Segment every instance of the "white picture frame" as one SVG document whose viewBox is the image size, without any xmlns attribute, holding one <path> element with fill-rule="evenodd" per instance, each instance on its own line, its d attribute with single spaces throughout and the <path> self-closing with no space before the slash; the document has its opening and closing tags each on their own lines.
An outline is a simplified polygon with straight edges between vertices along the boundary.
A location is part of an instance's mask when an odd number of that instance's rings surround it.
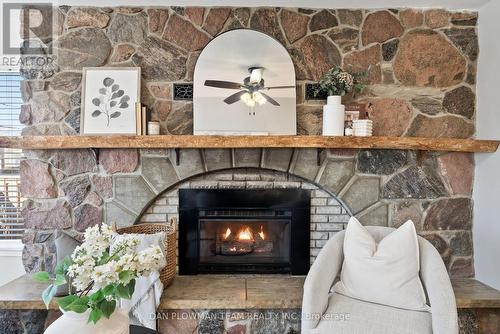
<svg viewBox="0 0 500 334">
<path fill-rule="evenodd" d="M 137 118 L 136 107 L 136 103 L 140 103 L 140 95 L 141 69 L 137 67 L 83 67 L 82 86 L 81 113 L 80 134 L 85 135 L 137 135 L 137 123 L 142 121 Z"/>
</svg>

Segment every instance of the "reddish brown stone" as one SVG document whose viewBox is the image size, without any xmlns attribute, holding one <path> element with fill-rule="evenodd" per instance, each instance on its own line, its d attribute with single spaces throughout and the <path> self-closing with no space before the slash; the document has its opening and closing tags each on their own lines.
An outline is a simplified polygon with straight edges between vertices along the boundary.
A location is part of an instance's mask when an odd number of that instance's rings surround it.
<svg viewBox="0 0 500 334">
<path fill-rule="evenodd" d="M 227 8 L 214 8 L 210 9 L 203 26 L 203 29 L 213 36 L 217 35 L 221 31 L 229 16 L 231 12 L 231 9 L 226 7 Z"/>
<path fill-rule="evenodd" d="M 200 52 L 190 52 L 188 58 L 186 62 L 186 78 L 184 78 L 188 81 L 193 81 L 194 71 L 196 64 L 197 61 L 200 54 Z"/>
<path fill-rule="evenodd" d="M 472 154 L 468 153 L 453 152 L 442 155 L 437 159 L 438 161 L 440 172 L 447 181 L 454 195 L 470 195 L 472 192 L 474 172 L 474 159 Z"/>
<path fill-rule="evenodd" d="M 21 192 L 24 197 L 41 198 L 53 198 L 57 197 L 57 188 L 53 178 L 50 173 L 50 167 L 48 164 L 38 160 L 22 160 L 20 166 L 20 178 L 21 182 L 20 187 Z"/>
<path fill-rule="evenodd" d="M 474 124 L 466 121 L 463 118 L 454 116 L 429 117 L 419 114 L 414 119 L 410 127 L 407 132 L 407 136 L 416 137 L 441 138 L 469 138 L 474 134 L 475 130 Z"/>
<path fill-rule="evenodd" d="M 402 25 L 406 28 L 414 28 L 422 25 L 423 23 L 423 19 L 424 17 L 422 11 L 414 9 L 405 9 L 400 12 L 399 15 Z"/>
<path fill-rule="evenodd" d="M 178 15 L 174 15 L 169 19 L 163 38 L 174 43 L 179 46 L 186 50 L 190 51 L 194 51 L 202 49 L 210 40 L 209 36 L 203 32 L 199 30 L 190 22 L 182 18 Z"/>
<path fill-rule="evenodd" d="M 423 213 L 422 208 L 420 202 L 414 201 L 396 202 L 392 207 L 391 226 L 396 228 L 400 226 L 409 220 L 412 220 L 414 224 L 417 231 L 421 230 L 421 222 Z"/>
<path fill-rule="evenodd" d="M 388 11 L 377 11 L 379 12 L 372 13 L 367 16 L 363 25 L 362 34 L 362 41 L 364 45 L 367 45 L 375 42 L 382 43 L 390 39 L 401 36 L 403 34 L 404 30 L 401 24 L 397 18 Z"/>
<path fill-rule="evenodd" d="M 355 72 L 360 72 L 367 71 L 370 66 L 371 66 L 368 82 L 372 84 L 376 84 L 380 83 L 382 79 L 380 61 L 381 63 L 381 48 L 378 44 L 370 47 L 366 49 L 359 51 L 354 51 L 346 56 L 345 55 L 344 62 L 344 68 L 348 68 Z"/>
<path fill-rule="evenodd" d="M 150 33 L 154 33 L 160 35 L 161 35 L 165 26 L 167 20 L 169 16 L 168 10 L 166 9 L 148 9 L 147 14 L 148 12 L 149 20 L 149 29 Z"/>
<path fill-rule="evenodd" d="M 110 176 L 92 175 L 91 179 L 94 186 L 94 188 L 104 199 L 108 199 L 113 197 L 113 184 L 112 177 Z"/>
<path fill-rule="evenodd" d="M 21 108 L 19 116 L 19 120 L 21 124 L 30 125 L 32 124 L 31 117 L 31 106 L 28 104 L 23 104 L 25 105 L 21 105 Z"/>
<path fill-rule="evenodd" d="M 33 94 L 31 109 L 31 120 L 32 124 L 55 122 L 59 121 L 68 114 L 71 108 L 69 95 L 59 92 L 52 91 L 50 92 L 38 92 Z"/>
<path fill-rule="evenodd" d="M 470 230 L 472 226 L 472 203 L 470 199 L 466 198 L 450 198 L 438 200 L 432 203 L 427 212 L 423 227 L 426 230 Z"/>
<path fill-rule="evenodd" d="M 110 19 L 109 15 L 98 10 L 94 8 L 87 7 L 83 8 L 76 8 L 71 10 L 67 15 L 66 22 L 67 28 L 74 28 L 88 26 L 92 26 L 98 28 L 105 28 L 108 24 Z"/>
<path fill-rule="evenodd" d="M 101 205 L 102 205 L 103 201 L 99 195 L 95 192 L 93 191 L 89 193 L 85 199 L 85 203 L 87 203 L 97 207 Z"/>
<path fill-rule="evenodd" d="M 166 121 L 167 117 L 172 109 L 172 102 L 170 101 L 166 101 L 158 100 L 153 106 L 152 113 L 152 117 L 154 120 L 162 122 L 162 121 Z"/>
<path fill-rule="evenodd" d="M 496 334 L 500 333 L 500 311 L 497 309 L 476 309 L 479 329 L 479 333 L 486 334 Z"/>
<path fill-rule="evenodd" d="M 198 322 L 196 313 L 191 310 L 174 310 L 170 311 L 166 311 L 164 316 L 158 322 L 158 330 L 162 333 L 191 334 L 196 333 L 198 329 Z"/>
<path fill-rule="evenodd" d="M 294 11 L 283 9 L 280 15 L 281 23 L 286 36 L 289 42 L 293 43 L 303 37 L 307 34 L 307 29 L 310 18 L 307 16 Z"/>
<path fill-rule="evenodd" d="M 75 216 L 74 228 L 79 232 L 84 232 L 88 228 L 102 223 L 102 210 L 92 205 L 86 203 L 79 206 L 74 209 L 74 218 Z"/>
<path fill-rule="evenodd" d="M 324 36 L 313 34 L 315 35 L 306 36 L 297 47 L 291 50 L 291 54 L 296 68 L 298 80 L 318 80 L 329 70 L 336 65 L 340 65 L 341 61 L 341 56 L 339 50 Z"/>
<path fill-rule="evenodd" d="M 159 98 L 166 99 L 170 99 L 172 98 L 171 89 L 171 85 L 169 84 L 153 84 L 151 85 L 150 86 L 150 90 L 154 97 Z"/>
<path fill-rule="evenodd" d="M 445 10 L 441 9 L 432 9 L 425 12 L 425 22 L 428 27 L 434 29 L 443 27 L 448 25 L 450 20 L 451 14 L 451 13 Z"/>
<path fill-rule="evenodd" d="M 406 85 L 441 87 L 447 87 L 455 85 L 461 82 L 465 75 L 466 71 L 466 60 L 455 47 L 454 47 L 441 35 L 436 32 L 429 30 L 420 30 L 410 32 L 403 37 L 400 42 L 399 50 L 394 63 L 394 72 L 397 79 Z"/>
<path fill-rule="evenodd" d="M 246 334 L 246 326 L 241 324 L 237 324 L 227 329 L 224 334 Z"/>
<path fill-rule="evenodd" d="M 184 13 L 187 18 L 193 23 L 199 26 L 201 26 L 203 23 L 205 9 L 202 7 L 190 7 L 186 8 Z"/>
<path fill-rule="evenodd" d="M 122 62 L 129 60 L 131 56 L 135 53 L 135 49 L 132 45 L 126 44 L 120 44 L 115 47 L 112 55 L 110 60 L 113 62 L 117 63 Z"/>
<path fill-rule="evenodd" d="M 68 149 L 70 150 L 62 150 L 56 151 L 50 162 L 55 168 L 59 169 L 64 172 L 68 176 L 87 172 L 91 172 L 95 170 L 97 166 L 95 157 L 94 153 L 90 150 Z"/>
<path fill-rule="evenodd" d="M 256 10 L 252 16 L 250 22 L 250 27 L 254 29 L 265 33 L 275 38 L 279 41 L 284 45 L 286 45 L 286 43 L 279 25 L 278 18 L 277 14 L 275 10 L 270 8 L 261 8 Z"/>
<path fill-rule="evenodd" d="M 443 256 L 449 257 L 449 247 L 447 243 L 440 235 L 433 233 L 431 234 L 425 234 L 421 236 L 423 237 L 433 245 L 443 258 Z"/>
<path fill-rule="evenodd" d="M 69 203 L 60 199 L 56 201 L 42 202 L 37 202 L 30 200 L 25 201 L 21 214 L 24 219 L 25 228 L 38 229 L 65 229 L 71 227 L 72 223 Z"/>
<path fill-rule="evenodd" d="M 243 27 L 245 27 L 248 25 L 250 18 L 251 13 L 251 9 L 247 7 L 238 7 L 240 8 L 235 8 L 233 12 L 234 17 L 238 20 Z"/>
<path fill-rule="evenodd" d="M 72 92 L 78 89 L 81 83 L 82 77 L 81 73 L 71 72 L 60 72 L 54 76 L 50 83 L 50 87 L 54 90 L 59 90 L 67 92 Z"/>
<path fill-rule="evenodd" d="M 406 101 L 397 99 L 389 99 L 376 99 L 370 100 L 369 109 L 369 117 L 373 122 L 373 136 L 402 136 L 408 125 L 412 115 L 411 110 Z"/>
<path fill-rule="evenodd" d="M 103 167 L 107 173 L 111 174 L 121 172 L 126 173 L 133 172 L 137 168 L 138 162 L 138 151 L 135 149 L 101 149 L 99 156 L 99 162 Z"/>
<path fill-rule="evenodd" d="M 324 9 L 315 14 L 312 18 L 309 25 L 309 28 L 311 32 L 315 32 L 313 31 L 328 29 L 339 25 L 336 17 L 329 11 L 325 9 Z"/>
<path fill-rule="evenodd" d="M 337 15 L 339 20 L 341 24 L 349 25 L 354 27 L 358 27 L 361 25 L 363 18 L 363 14 L 361 10 L 356 10 L 340 9 L 338 10 L 337 11 Z"/>
<path fill-rule="evenodd" d="M 450 266 L 449 271 L 451 277 L 454 278 L 469 278 L 474 277 L 474 268 L 473 259 L 471 258 L 457 258 L 455 259 L 454 259 Z"/>
<path fill-rule="evenodd" d="M 336 27 L 331 29 L 328 35 L 344 52 L 348 52 L 352 50 L 358 46 L 359 31 L 355 29 L 344 27 Z"/>
</svg>

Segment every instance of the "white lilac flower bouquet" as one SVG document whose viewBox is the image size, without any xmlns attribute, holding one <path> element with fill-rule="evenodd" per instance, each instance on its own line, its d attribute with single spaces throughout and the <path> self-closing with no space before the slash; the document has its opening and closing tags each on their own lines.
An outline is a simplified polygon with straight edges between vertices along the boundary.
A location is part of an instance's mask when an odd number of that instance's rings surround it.
<svg viewBox="0 0 500 334">
<path fill-rule="evenodd" d="M 362 92 L 365 86 L 362 80 L 367 77 L 371 68 L 370 66 L 366 72 L 350 73 L 337 66 L 334 66 L 321 78 L 315 91 L 315 95 L 318 95 L 322 92 L 327 92 L 329 96 L 343 96 L 353 91 Z"/>
<path fill-rule="evenodd" d="M 110 226 L 104 225 L 91 227 L 85 231 L 83 243 L 75 249 L 71 257 L 58 264 L 55 271 L 55 278 L 51 278 L 48 272 L 38 272 L 34 277 L 39 281 L 52 283 L 42 294 L 42 298 L 47 307 L 56 293 L 57 287 L 68 283 L 70 291 L 72 286 L 76 289 L 76 293 L 70 293 L 67 297 L 57 298 L 57 303 L 63 311 L 72 311 L 78 313 L 83 313 L 90 309 L 88 322 L 95 323 L 103 317 L 109 318 L 115 310 L 117 303 L 121 298 L 130 299 L 135 289 L 135 279 L 142 276 L 147 276 L 165 266 L 166 262 L 162 249 L 158 246 L 151 246 L 141 251 L 136 251 L 139 240 L 132 235 L 124 237 L 112 245 L 113 232 Z"/>
</svg>

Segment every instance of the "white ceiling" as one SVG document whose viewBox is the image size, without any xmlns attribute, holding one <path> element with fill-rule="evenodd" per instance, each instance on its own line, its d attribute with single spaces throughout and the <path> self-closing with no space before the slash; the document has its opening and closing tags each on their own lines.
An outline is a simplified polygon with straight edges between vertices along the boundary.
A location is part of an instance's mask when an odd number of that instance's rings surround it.
<svg viewBox="0 0 500 334">
<path fill-rule="evenodd" d="M 59 0 L 54 3 L 61 5 L 107 6 L 166 6 L 170 5 L 185 6 L 263 6 L 325 8 L 392 8 L 411 7 L 416 8 L 439 7 L 451 9 L 477 9 L 491 1 L 500 1 L 498 0 L 228 0 L 142 0 Z M 24 0 L 28 2 L 33 2 L 33 0 Z"/>
</svg>

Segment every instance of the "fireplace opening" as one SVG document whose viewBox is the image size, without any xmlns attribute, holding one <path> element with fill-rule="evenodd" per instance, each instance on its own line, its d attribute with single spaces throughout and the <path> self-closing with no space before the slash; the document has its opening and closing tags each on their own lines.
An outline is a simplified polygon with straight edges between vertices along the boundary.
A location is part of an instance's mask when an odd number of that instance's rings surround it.
<svg viewBox="0 0 500 334">
<path fill-rule="evenodd" d="M 308 191 L 295 189 L 265 190 L 194 190 L 180 189 L 179 194 L 179 212 L 180 216 L 179 235 L 179 274 L 216 273 L 273 273 L 306 274 L 309 267 L 309 229 L 310 195 Z"/>
</svg>

